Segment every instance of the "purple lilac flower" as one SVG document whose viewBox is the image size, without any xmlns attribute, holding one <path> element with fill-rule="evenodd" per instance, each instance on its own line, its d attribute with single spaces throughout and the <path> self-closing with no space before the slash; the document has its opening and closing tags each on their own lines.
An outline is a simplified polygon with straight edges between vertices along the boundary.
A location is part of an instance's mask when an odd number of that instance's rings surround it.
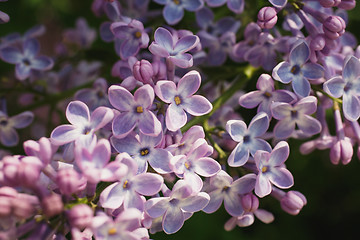
<svg viewBox="0 0 360 240">
<path fill-rule="evenodd" d="M 252 225 L 255 219 L 254 215 L 255 216 L 261 221 L 264 223 L 268 224 L 274 221 L 274 215 L 270 212 L 263 209 L 258 209 L 254 212 L 252 212 L 246 213 L 240 216 L 230 218 L 225 224 L 224 226 L 225 230 L 230 231 L 234 228 L 235 228 L 236 225 L 240 227 L 246 227 Z"/>
<path fill-rule="evenodd" d="M 272 184 L 280 188 L 288 188 L 292 186 L 294 182 L 293 177 L 289 170 L 286 169 L 284 163 L 287 159 L 289 155 L 289 146 L 287 142 L 281 140 L 270 153 L 265 151 L 260 150 L 255 153 L 254 159 L 258 170 L 258 174 L 256 179 L 255 190 L 256 196 L 263 197 L 271 193 L 272 189 Z"/>
<path fill-rule="evenodd" d="M 120 177 L 118 182 L 116 182 L 107 187 L 100 195 L 100 202 L 101 206 L 105 208 L 116 209 L 123 205 L 124 209 L 132 208 L 136 208 L 143 212 L 144 208 L 144 202 L 141 195 L 150 196 L 154 195 L 159 192 L 163 183 L 163 178 L 159 174 L 151 173 L 143 173 L 137 174 L 138 170 L 138 167 L 134 159 L 132 159 L 127 153 L 123 153 L 118 155 L 115 161 L 119 161 L 119 162 L 127 167 L 126 175 Z"/>
<path fill-rule="evenodd" d="M 257 150 L 262 150 L 270 152 L 271 148 L 270 144 L 264 140 L 260 138 L 267 130 L 269 126 L 269 119 L 267 114 L 263 112 L 256 114 L 251 121 L 247 129 L 245 122 L 238 120 L 232 120 L 228 121 L 226 125 L 226 129 L 229 134 L 234 141 L 239 142 L 230 155 L 228 159 L 228 165 L 234 167 L 238 167 L 244 165 L 248 161 L 250 153 L 253 157 Z"/>
<path fill-rule="evenodd" d="M 119 153 L 126 152 L 134 158 L 137 163 L 139 173 L 147 172 L 148 164 L 156 171 L 161 174 L 170 173 L 171 171 L 169 166 L 169 162 L 172 156 L 171 153 L 166 150 L 160 148 L 159 146 L 161 143 L 163 137 L 162 133 L 155 137 L 150 136 L 140 133 L 138 137 L 133 134 L 130 134 L 125 137 L 120 139 L 115 137 L 111 137 L 111 142 L 113 146 Z"/>
<path fill-rule="evenodd" d="M 274 79 L 286 84 L 292 82 L 292 87 L 295 93 L 302 97 L 308 96 L 310 92 L 310 85 L 309 80 L 316 80 L 322 78 L 324 75 L 324 70 L 322 66 L 316 63 L 308 62 L 310 55 L 310 50 L 306 42 L 302 42 L 296 45 L 290 52 L 289 61 L 285 61 L 278 64 L 273 70 L 272 75 Z"/>
<path fill-rule="evenodd" d="M 82 102 L 78 101 L 73 101 L 68 104 L 66 111 L 66 117 L 71 124 L 67 124 L 59 126 L 54 129 L 51 134 L 51 139 L 52 143 L 57 145 L 61 145 L 75 141 L 77 143 L 79 143 L 84 146 L 88 146 L 96 137 L 95 132 L 106 125 L 113 119 L 114 115 L 113 111 L 106 107 L 99 107 L 92 112 L 91 116 L 87 105 Z"/>
<path fill-rule="evenodd" d="M 133 19 L 130 23 L 118 22 L 111 24 L 111 30 L 114 34 L 116 38 L 123 40 L 120 49 L 120 55 L 122 59 L 127 59 L 131 56 L 135 56 L 139 52 L 140 48 L 147 48 L 149 41 L 149 37 L 145 30 L 143 25 L 140 21 Z"/>
<path fill-rule="evenodd" d="M 212 109 L 212 105 L 205 97 L 198 95 L 193 95 L 199 88 L 201 83 L 201 79 L 200 74 L 196 71 L 190 71 L 181 78 L 176 86 L 174 82 L 170 81 L 158 81 L 155 87 L 155 92 L 158 97 L 163 101 L 170 104 L 167 109 L 166 114 L 166 125 L 168 129 L 172 131 L 176 131 L 185 125 L 187 121 L 187 116 L 185 111 L 194 116 L 200 116 L 209 113 Z"/>
<path fill-rule="evenodd" d="M 68 29 L 64 31 L 63 35 L 64 39 L 66 42 L 75 44 L 82 48 L 89 48 L 96 38 L 96 33 L 95 29 L 89 28 L 86 19 L 82 18 L 78 18 L 76 22 L 76 28 L 74 29 Z"/>
<path fill-rule="evenodd" d="M 332 78 L 325 82 L 323 86 L 324 90 L 333 97 L 338 98 L 343 97 L 343 110 L 345 118 L 351 121 L 357 121 L 360 115 L 360 102 L 359 98 L 360 94 L 360 83 L 359 85 L 360 77 L 360 63 L 358 58 L 351 56 L 346 60 L 343 68 L 342 77 L 338 76 Z"/>
<path fill-rule="evenodd" d="M 195 141 L 199 139 L 203 139 L 205 138 L 205 134 L 203 128 L 200 126 L 194 125 L 196 126 L 191 127 L 188 131 L 186 131 L 182 137 L 178 142 L 167 147 L 166 149 L 171 152 L 174 156 L 179 155 L 185 155 L 189 152 L 193 145 Z"/>
<path fill-rule="evenodd" d="M 268 115 L 269 119 L 272 117 L 271 110 L 271 106 L 272 102 L 283 102 L 290 103 L 294 102 L 297 98 L 292 92 L 285 90 L 275 90 L 274 82 L 270 75 L 266 74 L 262 74 L 258 79 L 256 87 L 260 90 L 250 92 L 243 95 L 239 98 L 239 103 L 242 107 L 249 108 L 254 108 L 258 105 L 257 112 L 264 112 Z"/>
<path fill-rule="evenodd" d="M 254 174 L 248 174 L 234 181 L 232 177 L 227 173 L 225 171 L 221 170 L 218 174 L 210 178 L 210 186 L 206 189 L 209 194 L 210 198 L 210 202 L 203 210 L 204 212 L 209 213 L 213 213 L 219 209 L 224 200 L 224 206 L 226 210 L 230 215 L 235 216 L 241 216 L 244 212 L 240 195 L 244 195 L 252 191 L 255 187 L 256 175 Z"/>
<path fill-rule="evenodd" d="M 112 128 L 114 136 L 121 138 L 125 137 L 127 135 L 137 126 L 142 133 L 147 135 L 156 136 L 160 134 L 162 127 L 160 121 L 156 117 L 154 113 L 150 111 L 150 109 L 154 100 L 154 91 L 152 87 L 147 84 L 137 89 L 133 95 L 126 89 L 120 86 L 113 85 L 108 89 L 109 95 L 109 100 L 112 105 L 121 112 L 114 120 L 113 123 Z"/>
<path fill-rule="evenodd" d="M 227 3 L 227 7 L 232 11 L 235 13 L 239 14 L 243 12 L 244 8 L 244 0 L 205 0 L 206 3 L 211 7 L 217 7 L 222 6 L 226 1 Z"/>
<path fill-rule="evenodd" d="M 163 216 L 162 225 L 164 232 L 168 234 L 172 234 L 176 232 L 183 226 L 184 222 L 184 212 L 188 212 L 193 213 L 202 210 L 208 203 L 210 199 L 209 195 L 206 192 L 194 193 L 191 186 L 183 180 L 178 180 L 175 184 L 169 197 L 161 197 L 153 198 L 149 200 L 145 203 L 145 209 L 147 213 L 150 217 L 155 218 Z"/>
<path fill-rule="evenodd" d="M 296 124 L 302 132 L 308 135 L 312 135 L 320 133 L 322 127 L 320 122 L 316 119 L 309 115 L 312 114 L 317 110 L 317 99 L 313 96 L 310 96 L 303 98 L 292 106 L 288 103 L 276 102 L 272 104 L 272 113 L 273 117 L 279 121 L 274 128 L 274 133 L 276 138 L 283 139 L 288 138 L 294 132 Z"/>
<path fill-rule="evenodd" d="M 259 37 L 262 30 L 261 29 L 257 23 L 251 22 L 246 27 L 244 33 L 244 40 L 234 45 L 233 50 L 233 56 L 236 57 L 236 60 L 241 62 L 246 61 L 244 57 L 246 53 L 247 52 L 255 45 Z"/>
<path fill-rule="evenodd" d="M 170 167 L 173 171 L 178 177 L 182 178 L 190 184 L 195 192 L 199 192 L 202 188 L 203 182 L 199 175 L 205 177 L 211 177 L 218 173 L 222 169 L 219 163 L 213 159 L 209 157 L 213 152 L 213 148 L 207 144 L 206 139 L 199 139 L 194 142 L 188 154 L 184 155 L 177 155 L 173 157 L 170 161 Z"/>
<path fill-rule="evenodd" d="M 153 0 L 157 3 L 165 6 L 163 10 L 163 14 L 164 18 L 168 24 L 173 25 L 177 24 L 183 17 L 184 15 L 184 9 L 188 11 L 192 11 L 193 12 L 198 10 L 202 8 L 204 4 L 202 0 Z"/>
<path fill-rule="evenodd" d="M 181 68 L 187 68 L 193 66 L 193 59 L 191 54 L 186 53 L 199 44 L 199 38 L 195 35 L 187 35 L 179 39 L 174 39 L 174 37 L 166 28 L 159 27 L 155 32 L 154 36 L 155 40 L 149 47 L 149 51 L 153 54 L 160 57 L 164 57 L 170 61 L 175 65 Z"/>
<path fill-rule="evenodd" d="M 102 78 L 98 78 L 94 83 L 92 88 L 88 88 L 82 89 L 76 92 L 75 97 L 74 95 L 75 100 L 81 101 L 85 103 L 89 108 L 92 111 L 101 106 L 110 107 L 111 107 L 108 97 L 107 93 L 108 87 L 107 81 L 106 80 Z"/>
<path fill-rule="evenodd" d="M 10 147 L 15 146 L 17 145 L 19 141 L 19 137 L 15 129 L 21 129 L 26 127 L 30 125 L 34 118 L 34 114 L 32 112 L 28 111 L 21 113 L 11 117 L 8 116 L 7 113 L 5 100 L 0 100 L 0 104 L 2 105 L 0 109 L 0 142 L 5 146 Z"/>
<path fill-rule="evenodd" d="M 15 74 L 17 79 L 21 80 L 25 80 L 30 76 L 31 72 L 35 70 L 40 71 L 45 71 L 51 69 L 53 65 L 53 60 L 48 57 L 44 56 L 37 56 L 40 48 L 38 41 L 34 39 L 26 39 L 23 43 L 22 50 L 11 46 L 1 49 L 0 54 L 3 61 L 13 64 L 16 64 L 15 69 Z"/>
<path fill-rule="evenodd" d="M 137 80 L 134 76 L 134 71 L 133 73 L 135 63 L 139 60 L 135 57 L 131 56 L 126 60 L 120 60 L 115 63 L 112 68 L 112 76 L 114 76 L 119 77 L 122 81 L 120 85 L 130 91 L 134 90 L 137 87 L 139 87 L 143 85 L 143 83 Z"/>
<path fill-rule="evenodd" d="M 142 213 L 138 209 L 132 208 L 130 209 L 124 209 L 113 221 L 113 217 L 108 216 L 101 212 L 96 215 L 93 219 L 91 228 L 93 232 L 96 239 L 101 240 L 140 240 L 149 238 L 148 231 L 141 226 L 141 221 Z"/>
</svg>

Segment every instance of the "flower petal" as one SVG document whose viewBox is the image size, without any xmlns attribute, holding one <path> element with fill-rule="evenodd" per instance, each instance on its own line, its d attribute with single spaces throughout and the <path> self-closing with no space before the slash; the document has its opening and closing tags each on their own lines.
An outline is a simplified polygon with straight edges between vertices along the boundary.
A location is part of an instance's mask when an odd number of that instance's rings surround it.
<svg viewBox="0 0 360 240">
<path fill-rule="evenodd" d="M 323 84 L 324 91 L 336 98 L 340 98 L 344 93 L 344 88 L 346 83 L 344 82 L 343 78 L 339 77 L 334 77 L 330 79 Z"/>
<path fill-rule="evenodd" d="M 310 54 L 310 50 L 307 44 L 304 41 L 294 47 L 291 51 L 290 54 L 290 64 L 293 65 L 303 65 L 309 58 Z"/>
<path fill-rule="evenodd" d="M 265 175 L 260 173 L 257 177 L 255 187 L 255 194 L 261 198 L 271 193 L 272 189 L 272 187 L 270 181 L 264 176 Z"/>
<path fill-rule="evenodd" d="M 171 1 L 164 7 L 163 12 L 163 14 L 164 18 L 169 25 L 174 25 L 176 24 L 183 18 L 184 14 L 184 10 L 182 6 L 178 6 L 178 5 Z"/>
<path fill-rule="evenodd" d="M 187 120 L 187 116 L 183 109 L 182 108 L 177 106 L 174 104 L 170 104 L 168 107 L 166 114 L 166 124 L 167 128 L 171 131 L 176 131 L 185 125 Z"/>
<path fill-rule="evenodd" d="M 30 125 L 34 118 L 34 114 L 32 112 L 28 111 L 21 113 L 17 115 L 13 116 L 9 119 L 9 123 L 11 123 L 11 126 L 17 129 L 25 128 L 26 127 Z"/>
<path fill-rule="evenodd" d="M 306 115 L 303 115 L 300 120 L 296 121 L 296 123 L 299 129 L 301 130 L 306 134 L 313 135 L 319 133 L 320 133 L 322 127 L 320 122 L 316 119 L 310 116 Z"/>
<path fill-rule="evenodd" d="M 179 81 L 177 85 L 177 91 L 184 97 L 188 97 L 194 94 L 199 89 L 201 82 L 201 77 L 198 71 L 193 70 L 184 75 Z"/>
<path fill-rule="evenodd" d="M 306 97 L 309 96 L 311 87 L 309 81 L 303 77 L 296 77 L 298 78 L 294 78 L 292 82 L 292 86 L 295 93 L 302 97 Z"/>
<path fill-rule="evenodd" d="M 175 206 L 173 207 L 169 207 L 165 213 L 163 219 L 162 224 L 164 232 L 168 234 L 172 234 L 180 230 L 184 223 L 184 216 L 182 211 L 179 207 Z"/>
<path fill-rule="evenodd" d="M 110 85 L 108 92 L 109 100 L 112 106 L 121 111 L 131 111 L 134 106 L 134 98 L 130 92 L 126 89 L 125 88 L 120 86 L 112 85 L 111 87 Z"/>
<path fill-rule="evenodd" d="M 242 141 L 244 136 L 247 132 L 247 127 L 245 123 L 241 120 L 229 120 L 226 125 L 226 129 L 229 134 L 234 141 L 238 142 Z"/>
<path fill-rule="evenodd" d="M 195 95 L 188 98 L 184 99 L 183 106 L 184 110 L 188 112 L 190 114 L 194 116 L 201 116 L 206 114 L 210 112 L 212 109 L 213 108 L 211 103 L 204 97 L 199 95 Z"/>
<path fill-rule="evenodd" d="M 285 168 L 273 168 L 269 174 L 267 175 L 270 181 L 276 186 L 280 188 L 289 188 L 294 185 L 294 180 L 292 175 L 290 172 L 290 171 Z"/>
<path fill-rule="evenodd" d="M 206 177 L 210 177 L 218 173 L 221 169 L 221 167 L 219 163 L 213 159 L 208 157 L 198 158 L 194 163 L 194 171 L 201 176 Z"/>
<path fill-rule="evenodd" d="M 228 159 L 228 162 L 229 166 L 234 167 L 238 167 L 244 165 L 247 161 L 249 157 L 249 149 L 245 148 L 242 143 L 239 143 L 231 153 Z"/>
<path fill-rule="evenodd" d="M 136 117 L 133 113 L 128 112 L 124 112 L 122 113 L 121 113 L 113 120 L 112 129 L 114 136 L 119 137 L 117 138 L 122 138 L 129 134 L 135 127 L 137 122 L 137 118 Z"/>
<path fill-rule="evenodd" d="M 286 118 L 286 119 L 281 120 L 275 125 L 274 130 L 275 137 L 281 139 L 285 139 L 289 137 L 293 132 L 295 129 L 295 121 L 291 120 L 290 118 Z"/>
<path fill-rule="evenodd" d="M 173 48 L 173 40 L 172 35 L 167 29 L 160 27 L 155 31 L 154 37 L 155 41 L 155 42 L 167 50 L 169 53 L 172 52 Z"/>
<path fill-rule="evenodd" d="M 357 121 L 360 115 L 360 102 L 358 97 L 351 94 L 344 94 L 343 97 L 343 107 L 344 117 L 349 120 L 352 121 Z"/>
<path fill-rule="evenodd" d="M 153 173 L 142 173 L 144 174 L 139 174 L 133 177 L 131 182 L 132 186 L 135 190 L 138 193 L 146 196 L 150 196 L 155 194 L 159 192 L 163 183 L 163 179 L 160 175 Z"/>
<path fill-rule="evenodd" d="M 90 115 L 89 110 L 86 104 L 80 101 L 73 101 L 69 103 L 66 110 L 66 116 L 69 122 L 74 125 L 77 126 L 85 126 L 89 123 Z"/>
</svg>

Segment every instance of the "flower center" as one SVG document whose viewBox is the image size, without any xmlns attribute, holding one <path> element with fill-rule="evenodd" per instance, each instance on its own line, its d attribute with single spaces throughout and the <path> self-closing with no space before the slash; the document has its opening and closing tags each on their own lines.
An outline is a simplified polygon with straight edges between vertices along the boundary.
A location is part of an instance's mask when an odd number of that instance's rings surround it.
<svg viewBox="0 0 360 240">
<path fill-rule="evenodd" d="M 174 100 L 176 104 L 177 105 L 181 104 L 181 100 L 179 96 L 175 96 L 174 99 Z"/>
<path fill-rule="evenodd" d="M 117 231 L 115 227 L 111 227 L 113 228 L 108 229 L 108 234 L 110 235 L 114 235 L 118 232 Z"/>
<path fill-rule="evenodd" d="M 294 65 L 291 69 L 292 70 L 290 70 L 292 74 L 296 75 L 299 74 L 301 69 L 298 65 Z"/>
<path fill-rule="evenodd" d="M 140 31 L 136 31 L 134 35 L 136 39 L 137 37 L 139 39 L 142 35 Z"/>
<path fill-rule="evenodd" d="M 249 143 L 251 139 L 249 135 L 245 135 L 243 139 L 244 144 L 245 143 Z"/>
<path fill-rule="evenodd" d="M 123 187 L 124 189 L 128 188 L 128 180 L 125 180 L 124 185 L 123 183 Z"/>
<path fill-rule="evenodd" d="M 173 2 L 177 5 L 178 5 L 182 2 L 179 0 L 173 0 Z"/>
<path fill-rule="evenodd" d="M 190 164 L 189 162 L 185 162 L 185 164 L 184 164 L 187 169 L 189 169 L 191 165 Z"/>
<path fill-rule="evenodd" d="M 89 127 L 85 127 L 83 131 L 83 134 L 86 135 L 90 134 L 91 130 L 91 128 Z"/>
<path fill-rule="evenodd" d="M 291 117 L 294 118 L 292 119 L 297 118 L 298 114 L 299 113 L 295 110 L 292 110 L 291 113 Z"/>
<path fill-rule="evenodd" d="M 136 112 L 139 113 L 143 113 L 143 107 L 141 106 L 137 106 L 136 108 Z"/>
<path fill-rule="evenodd" d="M 1 119 L 0 122 L 0 126 L 4 126 L 4 127 L 8 124 L 8 120 L 6 119 Z"/>
<path fill-rule="evenodd" d="M 31 63 L 29 59 L 26 58 L 24 59 L 23 60 L 24 65 L 29 66 L 31 65 Z"/>
<path fill-rule="evenodd" d="M 267 172 L 268 168 L 267 166 L 263 166 L 261 170 L 263 174 L 264 173 Z"/>
<path fill-rule="evenodd" d="M 145 156 L 149 154 L 149 149 L 147 148 L 143 148 L 145 149 L 141 149 L 140 152 L 141 156 Z"/>
<path fill-rule="evenodd" d="M 264 97 L 268 98 L 272 97 L 272 94 L 270 92 L 266 91 L 263 95 Z"/>
</svg>

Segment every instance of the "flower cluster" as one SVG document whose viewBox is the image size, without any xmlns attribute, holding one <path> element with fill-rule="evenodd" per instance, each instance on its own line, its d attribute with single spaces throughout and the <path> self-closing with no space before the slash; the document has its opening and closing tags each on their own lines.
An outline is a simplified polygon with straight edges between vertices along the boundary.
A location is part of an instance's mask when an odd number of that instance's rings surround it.
<svg viewBox="0 0 360 240">
<path fill-rule="evenodd" d="M 168 0 L 140 1 L 94 0 L 91 9 L 97 18 L 105 14 L 108 20 L 101 23 L 99 33 L 103 44 L 114 43 L 113 55 L 107 53 L 96 56 L 96 61 L 87 61 L 96 40 L 96 32 L 83 17 L 76 20 L 76 27 L 62 31 L 63 39 L 55 44 L 52 58 L 40 53 L 40 36 L 46 37 L 45 26 L 35 26 L 24 34 L 14 33 L 1 37 L 0 59 L 15 66 L 15 73 L 4 76 L 8 81 L 1 81 L 0 136 L 0 223 L 0 239 L 26 238 L 31 239 L 108 239 L 144 240 L 160 230 L 168 234 L 176 233 L 195 212 L 213 213 L 223 205 L 230 218 L 224 225 L 225 230 L 252 225 L 256 217 L 264 223 L 271 223 L 275 217 L 270 211 L 258 207 L 264 197 L 272 197 L 286 213 L 296 216 L 307 203 L 305 196 L 297 190 L 287 190 L 294 185 L 294 177 L 285 164 L 292 152 L 288 140 L 292 138 L 304 141 L 300 147 L 301 153 L 307 154 L 316 149 L 330 149 L 330 161 L 334 164 L 348 164 L 353 157 L 353 147 L 357 146 L 357 155 L 360 159 L 360 127 L 358 121 L 360 114 L 360 50 L 353 35 L 345 31 L 347 23 L 347 11 L 355 7 L 355 0 L 319 1 L 271 1 L 256 12 L 243 10 L 253 3 L 240 0 Z M 19 106 L 8 113 L 5 100 L 9 106 L 13 99 Z M 1 24 L 7 22 L 10 17 L 0 11 Z M 244 84 L 252 81 L 257 90 L 245 89 Z M 335 135 L 331 135 L 328 124 L 333 121 L 336 129 Z M 23 141 L 23 152 L 13 148 Z M 109 63 L 113 66 L 106 73 L 102 72 Z M 256 108 L 256 114 L 251 116 L 248 109 Z M 241 23 L 253 20 L 241 29 Z M 103 74 L 109 74 L 109 81 L 103 78 Z M 15 129 L 25 130 L 19 136 Z"/>
</svg>

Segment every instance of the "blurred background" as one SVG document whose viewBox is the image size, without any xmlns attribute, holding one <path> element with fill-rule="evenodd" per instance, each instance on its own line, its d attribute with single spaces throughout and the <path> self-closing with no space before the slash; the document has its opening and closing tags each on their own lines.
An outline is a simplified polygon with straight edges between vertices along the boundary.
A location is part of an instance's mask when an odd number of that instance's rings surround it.
<svg viewBox="0 0 360 240">
<path fill-rule="evenodd" d="M 272 212 L 276 220 L 270 224 L 265 224 L 256 219 L 252 226 L 244 228 L 236 228 L 229 232 L 224 230 L 224 224 L 230 217 L 222 207 L 218 212 L 209 215 L 202 212 L 196 213 L 189 219 L 178 233 L 171 235 L 160 233 L 153 235 L 152 238 L 157 240 L 164 239 L 195 239 L 200 240 L 211 239 L 221 239 L 225 240 L 238 239 L 358 239 L 359 232 L 360 200 L 360 163 L 356 156 L 347 166 L 335 166 L 330 163 L 329 156 L 329 151 L 316 151 L 309 155 L 303 156 L 299 152 L 300 141 L 289 141 L 291 147 L 290 156 L 286 163 L 287 167 L 292 173 L 296 182 L 292 189 L 299 191 L 306 196 L 308 203 L 303 209 L 298 216 L 292 216 L 282 211 L 278 201 L 269 196 L 260 200 L 260 207 Z M 10 23 L 0 25 L 0 36 L 15 32 L 23 33 L 31 27 L 37 24 L 44 24 L 47 29 L 47 33 L 39 39 L 42 43 L 41 52 L 52 56 L 54 45 L 62 39 L 61 31 L 67 28 L 74 28 L 76 19 L 83 16 L 88 22 L 89 26 L 98 30 L 100 25 L 106 18 L 96 18 L 90 10 L 91 1 L 49 0 L 10 0 L 0 3 L 0 10 L 6 12 L 10 17 Z M 89 53 L 87 57 L 101 60 L 105 62 L 101 76 L 110 78 L 110 71 L 112 64 L 119 59 L 113 51 L 112 43 L 106 44 L 98 37 L 92 49 L 100 49 L 103 55 L 93 55 Z M 347 29 L 360 39 L 360 9 L 358 5 L 349 15 L 350 20 Z M 13 71 L 14 67 L 1 61 L 0 66 L 1 76 Z M 13 103 L 8 103 L 9 115 L 14 107 Z"/>
</svg>

